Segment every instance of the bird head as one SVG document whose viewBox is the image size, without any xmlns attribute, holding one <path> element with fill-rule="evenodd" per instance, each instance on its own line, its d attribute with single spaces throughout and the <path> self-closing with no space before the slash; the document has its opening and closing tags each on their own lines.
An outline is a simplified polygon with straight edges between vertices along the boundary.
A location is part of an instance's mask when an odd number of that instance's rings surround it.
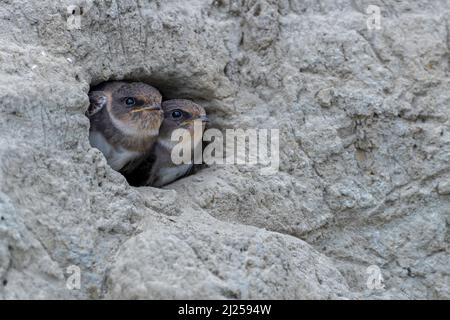
<svg viewBox="0 0 450 320">
<path fill-rule="evenodd" d="M 90 109 L 95 107 L 96 99 L 105 105 L 100 105 L 100 109 L 105 108 L 109 114 L 113 125 L 128 135 L 141 136 L 157 136 L 163 120 L 163 113 L 161 105 L 162 97 L 157 89 L 147 84 L 138 82 L 131 82 L 114 81 L 103 84 L 97 91 L 90 94 L 91 102 Z"/>
<path fill-rule="evenodd" d="M 158 90 L 151 86 L 143 83 L 136 82 L 134 83 L 124 83 L 111 93 L 112 103 L 111 102 L 110 114 L 126 125 L 145 135 L 148 133 L 156 131 L 157 134 L 163 120 L 163 114 L 161 106 L 162 97 Z"/>
<path fill-rule="evenodd" d="M 160 138 L 165 140 L 170 141 L 172 132 L 177 129 L 185 129 L 189 131 L 192 137 L 194 134 L 194 122 L 198 121 L 202 123 L 202 129 L 203 131 L 208 120 L 204 108 L 197 104 L 189 100 L 182 99 L 166 100 L 162 104 L 164 115 L 164 120 L 160 130 Z"/>
</svg>

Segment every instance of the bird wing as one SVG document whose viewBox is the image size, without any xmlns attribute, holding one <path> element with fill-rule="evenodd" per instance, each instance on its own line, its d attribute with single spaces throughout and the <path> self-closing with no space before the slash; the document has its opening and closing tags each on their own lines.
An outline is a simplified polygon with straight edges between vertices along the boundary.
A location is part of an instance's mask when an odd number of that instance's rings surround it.
<svg viewBox="0 0 450 320">
<path fill-rule="evenodd" d="M 87 111 L 86 112 L 86 116 L 90 117 L 97 113 L 105 107 L 107 103 L 107 97 L 104 91 L 93 91 L 89 93 L 89 100 L 90 104 Z"/>
</svg>

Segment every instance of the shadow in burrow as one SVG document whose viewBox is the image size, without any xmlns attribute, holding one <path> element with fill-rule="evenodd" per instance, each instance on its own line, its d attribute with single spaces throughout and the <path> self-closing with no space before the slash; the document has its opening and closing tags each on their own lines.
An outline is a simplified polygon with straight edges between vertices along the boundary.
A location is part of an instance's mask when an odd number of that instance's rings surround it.
<svg viewBox="0 0 450 320">
<path fill-rule="evenodd" d="M 133 76 L 127 76 L 120 78 L 110 77 L 108 80 L 92 79 L 90 89 L 90 104 L 92 105 L 91 93 L 101 88 L 105 83 L 113 81 L 122 81 L 128 83 L 142 82 L 155 88 L 161 93 L 163 102 L 175 99 L 187 99 L 199 105 L 205 109 L 206 114 L 208 121 L 204 123 L 204 129 L 207 130 L 212 128 L 224 131 L 220 124 L 219 117 L 223 120 L 224 115 L 223 112 L 218 112 L 209 102 L 217 98 L 213 89 L 202 86 L 196 87 L 192 87 L 192 81 L 188 81 L 177 79 L 170 79 L 167 77 L 149 76 L 135 73 Z M 144 157 L 140 159 L 138 165 L 134 160 L 131 169 L 128 165 L 123 168 L 113 168 L 124 176 L 129 184 L 135 187 L 147 186 L 160 187 L 168 187 L 172 183 L 188 176 L 192 175 L 209 166 L 204 163 L 197 163 L 186 169 L 172 168 L 165 173 L 161 173 L 160 176 L 165 177 L 166 181 L 158 182 L 147 180 L 149 174 L 155 166 L 155 158 L 158 158 L 158 148 L 159 144 L 155 143 L 154 145 Z M 93 143 L 92 135 L 93 121 L 90 117 L 91 126 L 90 135 L 91 146 L 103 149 Z M 212 143 L 203 141 L 200 147 L 202 152 L 208 143 Z M 173 170 L 179 170 L 175 178 L 173 175 Z M 105 156 L 108 160 L 107 153 L 101 150 Z M 164 119 L 169 115 L 165 114 Z"/>
</svg>

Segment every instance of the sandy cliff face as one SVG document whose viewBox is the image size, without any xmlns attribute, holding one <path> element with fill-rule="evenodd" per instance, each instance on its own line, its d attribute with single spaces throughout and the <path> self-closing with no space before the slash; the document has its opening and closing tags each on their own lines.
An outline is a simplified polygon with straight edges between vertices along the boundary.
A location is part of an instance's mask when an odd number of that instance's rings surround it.
<svg viewBox="0 0 450 320">
<path fill-rule="evenodd" d="M 450 214 L 450 77 L 450 4 L 446 1 L 374 1 L 214 0 L 176 1 L 119 0 L 88 2 L 3 0 L 0 6 L 0 182 L 0 298 L 450 298 L 449 218 Z M 109 167 L 101 153 L 89 146 L 87 109 L 89 85 L 112 79 L 143 80 L 159 88 L 166 98 L 191 98 L 206 108 L 214 128 L 280 128 L 280 171 L 275 175 L 263 176 L 256 167 L 212 166 L 162 189 L 130 187 L 122 176 Z M 382 13 L 380 30 L 368 30 L 366 7 L 378 4 Z M 384 279 L 384 289 L 370 290 L 366 284 L 371 275 L 370 265 L 378 266 Z M 67 289 L 68 266 L 77 266 L 81 272 L 80 290 Z M 68 24 L 68 5 L 83 7 L 80 25 Z"/>
</svg>

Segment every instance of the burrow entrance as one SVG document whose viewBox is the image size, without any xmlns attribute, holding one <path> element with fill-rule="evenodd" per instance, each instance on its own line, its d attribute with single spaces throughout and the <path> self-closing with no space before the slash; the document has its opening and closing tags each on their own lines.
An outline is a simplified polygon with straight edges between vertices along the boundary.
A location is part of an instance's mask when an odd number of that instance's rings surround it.
<svg viewBox="0 0 450 320">
<path fill-rule="evenodd" d="M 122 174 L 131 186 L 143 186 L 164 187 L 173 182 L 195 173 L 207 165 L 194 162 L 195 148 L 199 148 L 201 153 L 205 146 L 202 140 L 202 135 L 205 130 L 212 127 L 210 114 L 205 109 L 206 99 L 174 88 L 172 84 L 162 81 L 124 80 L 111 80 L 97 83 L 91 86 L 89 93 L 89 105 L 86 115 L 90 121 L 89 139 L 91 146 L 100 150 L 111 167 Z M 172 140 L 173 132 L 184 133 L 178 140 Z M 174 158 L 171 152 L 175 149 L 178 156 Z M 184 162 L 179 163 L 182 157 Z"/>
</svg>

